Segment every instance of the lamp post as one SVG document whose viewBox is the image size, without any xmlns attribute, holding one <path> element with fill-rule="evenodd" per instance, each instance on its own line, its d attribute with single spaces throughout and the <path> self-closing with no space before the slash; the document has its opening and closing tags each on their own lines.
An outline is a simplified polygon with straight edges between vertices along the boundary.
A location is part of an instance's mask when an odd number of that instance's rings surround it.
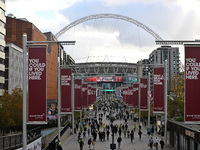
<svg viewBox="0 0 200 150">
<path fill-rule="evenodd" d="M 165 137 L 165 145 L 167 145 L 167 60 L 165 60 L 165 86 L 164 90 L 165 88 L 164 94 L 165 108 L 165 133 L 164 131 Z"/>
<path fill-rule="evenodd" d="M 150 71 L 148 74 L 148 133 L 150 130 Z"/>
</svg>

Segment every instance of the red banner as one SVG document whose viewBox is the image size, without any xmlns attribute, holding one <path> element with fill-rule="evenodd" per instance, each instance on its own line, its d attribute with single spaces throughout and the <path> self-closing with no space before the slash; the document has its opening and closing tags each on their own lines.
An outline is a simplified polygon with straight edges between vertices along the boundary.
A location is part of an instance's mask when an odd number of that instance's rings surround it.
<svg viewBox="0 0 200 150">
<path fill-rule="evenodd" d="M 148 103 L 147 99 L 148 101 L 148 94 L 147 96 L 148 90 L 148 79 L 144 78 L 141 78 L 140 83 L 140 109 L 143 110 L 147 110 L 148 108 L 147 101 Z"/>
<path fill-rule="evenodd" d="M 74 107 L 74 110 L 77 111 L 81 111 L 82 109 L 82 80 L 80 79 L 75 79 L 74 82 L 74 88 L 75 92 L 74 90 L 74 95 L 75 99 L 74 97 L 75 100 L 74 105 L 75 103 Z"/>
<path fill-rule="evenodd" d="M 88 106 L 88 85 L 86 84 L 82 84 L 82 106 L 83 108 L 87 108 Z"/>
<path fill-rule="evenodd" d="M 133 106 L 133 87 L 129 87 L 128 90 L 128 106 Z"/>
<path fill-rule="evenodd" d="M 199 96 L 200 90 L 200 45 L 185 45 L 185 121 L 188 122 L 199 122 L 200 120 L 200 94 Z"/>
<path fill-rule="evenodd" d="M 92 90 L 92 103 L 93 105 L 96 101 L 96 88 L 91 88 Z"/>
<path fill-rule="evenodd" d="M 43 123 L 47 121 L 47 116 L 46 111 L 47 113 L 46 104 L 47 92 L 46 85 L 47 81 L 46 74 L 46 53 L 47 49 L 46 46 L 40 46 L 42 45 L 38 46 L 30 47 L 28 49 L 29 54 L 28 63 L 28 96 L 29 100 L 28 105 L 29 108 L 28 113 L 28 122 L 34 123 L 36 124 Z"/>
<path fill-rule="evenodd" d="M 154 113 L 164 113 L 164 68 L 154 68 L 154 72 L 153 81 L 154 91 L 153 89 L 154 93 Z"/>
<path fill-rule="evenodd" d="M 71 82 L 72 76 L 71 78 L 72 73 L 71 69 L 61 69 L 61 112 L 63 113 L 67 113 L 72 112 L 71 103 L 71 88 L 72 88 L 71 84 L 72 80 Z"/>
<path fill-rule="evenodd" d="M 91 101 L 92 97 L 91 99 L 92 96 L 92 93 L 91 86 L 88 86 L 88 105 L 89 107 L 92 103 L 92 99 Z"/>
<path fill-rule="evenodd" d="M 123 89 L 123 101 L 126 105 L 126 89 Z"/>
<path fill-rule="evenodd" d="M 139 107 L 139 84 L 137 83 L 135 84 L 133 84 L 133 108 L 134 108 L 138 109 Z"/>
</svg>

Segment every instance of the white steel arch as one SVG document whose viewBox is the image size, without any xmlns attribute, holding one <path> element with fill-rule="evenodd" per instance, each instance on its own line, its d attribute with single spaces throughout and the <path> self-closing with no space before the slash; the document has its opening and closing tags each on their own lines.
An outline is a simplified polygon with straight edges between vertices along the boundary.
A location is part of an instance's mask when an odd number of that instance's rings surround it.
<svg viewBox="0 0 200 150">
<path fill-rule="evenodd" d="M 148 27 L 142 23 L 136 20 L 129 17 L 124 16 L 116 14 L 94 14 L 96 15 L 92 15 L 81 18 L 73 22 L 66 26 L 57 33 L 55 34 L 56 38 L 60 37 L 63 34 L 68 30 L 73 27 L 83 22 L 84 22 L 95 19 L 106 18 L 120 19 L 134 24 L 142 28 L 154 37 L 156 41 L 162 41 L 163 39 L 156 33 Z"/>
</svg>

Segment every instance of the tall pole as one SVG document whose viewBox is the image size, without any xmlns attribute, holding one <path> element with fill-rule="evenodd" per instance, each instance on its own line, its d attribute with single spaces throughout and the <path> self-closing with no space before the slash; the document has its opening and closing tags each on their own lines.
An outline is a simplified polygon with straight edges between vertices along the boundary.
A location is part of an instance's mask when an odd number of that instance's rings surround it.
<svg viewBox="0 0 200 150">
<path fill-rule="evenodd" d="M 27 120 L 26 121 L 27 117 L 27 111 L 26 109 L 27 105 L 26 100 L 27 102 L 27 95 L 26 97 L 27 91 L 27 66 L 26 62 L 27 48 L 26 46 L 27 42 L 27 34 L 23 34 L 23 149 L 26 150 L 27 148 L 26 149 L 27 145 L 27 124 L 26 126 Z"/>
<path fill-rule="evenodd" d="M 72 74 L 72 78 L 71 82 L 72 86 L 70 87 L 72 87 L 71 92 L 72 90 L 72 94 L 70 95 L 72 95 L 71 100 L 72 98 L 72 134 L 74 134 L 74 74 Z"/>
<path fill-rule="evenodd" d="M 80 111 L 80 126 L 82 126 L 82 111 Z"/>
<path fill-rule="evenodd" d="M 60 124 L 60 118 L 61 108 L 60 93 L 60 54 L 59 43 L 58 46 L 58 138 L 60 141 L 60 132 L 61 130 L 60 127 L 61 129 Z"/>
<path fill-rule="evenodd" d="M 165 137 L 165 145 L 167 145 L 167 60 L 165 60 L 165 93 L 164 91 L 165 99 L 165 133 L 164 131 Z"/>
<path fill-rule="evenodd" d="M 141 85 L 140 80 L 140 76 L 139 79 L 139 126 L 141 123 L 141 110 L 140 110 L 141 96 L 140 94 L 141 92 L 140 86 L 141 87 L 140 83 Z"/>
<path fill-rule="evenodd" d="M 150 130 L 150 71 L 148 74 L 148 133 Z"/>
</svg>

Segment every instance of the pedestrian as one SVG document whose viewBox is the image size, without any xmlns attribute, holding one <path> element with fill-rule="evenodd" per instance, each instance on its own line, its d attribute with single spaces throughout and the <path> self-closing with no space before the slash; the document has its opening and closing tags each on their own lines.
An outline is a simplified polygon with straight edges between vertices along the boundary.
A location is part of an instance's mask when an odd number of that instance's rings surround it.
<svg viewBox="0 0 200 150">
<path fill-rule="evenodd" d="M 56 141 L 57 145 L 57 150 L 63 150 L 62 145 L 61 147 L 61 142 L 58 140 Z"/>
<path fill-rule="evenodd" d="M 83 147 L 84 143 L 81 137 L 79 140 L 80 150 L 83 150 Z"/>
<path fill-rule="evenodd" d="M 150 149 L 154 148 L 153 147 L 153 140 L 152 136 L 149 140 Z"/>
<path fill-rule="evenodd" d="M 155 146 L 157 150 L 158 148 L 158 141 L 159 143 L 157 136 L 155 139 Z"/>
<path fill-rule="evenodd" d="M 95 140 L 94 138 L 92 142 L 93 148 L 93 150 L 95 150 Z"/>
<path fill-rule="evenodd" d="M 118 149 L 120 149 L 120 145 L 121 145 L 122 138 L 119 136 L 117 140 L 118 144 Z"/>
<path fill-rule="evenodd" d="M 133 128 L 135 132 L 136 126 L 136 125 L 135 123 L 133 127 Z"/>
<path fill-rule="evenodd" d="M 86 132 L 84 130 L 83 134 L 83 138 L 87 137 L 86 136 Z"/>
<path fill-rule="evenodd" d="M 162 137 L 160 141 L 161 149 L 162 150 L 164 149 L 164 145 L 165 145 L 163 140 Z"/>
<path fill-rule="evenodd" d="M 90 137 L 90 128 L 88 126 L 88 137 Z"/>
<path fill-rule="evenodd" d="M 88 143 L 89 149 L 91 149 L 91 145 L 92 141 L 91 138 L 89 138 Z"/>
<path fill-rule="evenodd" d="M 109 136 L 110 132 L 111 131 L 107 130 L 107 140 L 109 140 Z"/>
<path fill-rule="evenodd" d="M 134 132 L 132 128 L 131 132 L 130 137 L 131 135 L 131 144 L 133 142 L 134 136 Z"/>
<path fill-rule="evenodd" d="M 141 140 L 141 137 L 142 133 L 140 129 L 138 133 L 139 137 L 139 140 Z"/>
<path fill-rule="evenodd" d="M 124 136 L 126 139 L 126 130 L 124 130 Z"/>
<path fill-rule="evenodd" d="M 129 129 L 128 128 L 127 135 L 129 139 L 130 133 Z"/>
</svg>

